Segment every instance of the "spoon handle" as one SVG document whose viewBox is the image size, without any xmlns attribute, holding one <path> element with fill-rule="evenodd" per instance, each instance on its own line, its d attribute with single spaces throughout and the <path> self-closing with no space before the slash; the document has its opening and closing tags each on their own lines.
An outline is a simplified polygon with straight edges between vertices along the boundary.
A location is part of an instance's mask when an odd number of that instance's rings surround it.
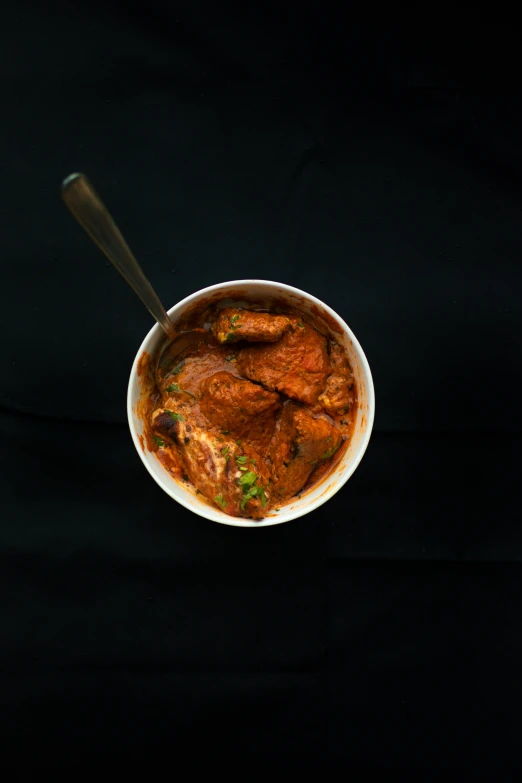
<svg viewBox="0 0 522 783">
<path fill-rule="evenodd" d="M 76 219 L 140 298 L 147 308 L 169 337 L 173 338 L 175 334 L 174 328 L 161 302 L 128 246 L 113 219 L 87 177 L 81 173 L 73 173 L 62 182 L 61 191 L 64 202 Z"/>
</svg>

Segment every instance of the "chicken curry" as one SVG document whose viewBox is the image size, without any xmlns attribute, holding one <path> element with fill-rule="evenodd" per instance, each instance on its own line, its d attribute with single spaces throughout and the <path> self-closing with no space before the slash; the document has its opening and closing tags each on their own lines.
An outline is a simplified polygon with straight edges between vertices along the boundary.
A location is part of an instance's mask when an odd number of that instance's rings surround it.
<svg viewBox="0 0 522 783">
<path fill-rule="evenodd" d="M 190 484 L 210 502 L 228 514 L 259 520 L 317 482 L 339 459 L 351 437 L 357 400 L 354 380 L 346 355 L 338 343 L 326 337 L 298 314 L 257 311 L 244 308 L 225 307 L 214 311 L 206 326 L 205 339 L 194 342 L 182 351 L 173 365 L 162 369 L 147 421 L 148 439 L 160 460 L 173 476 Z"/>
</svg>

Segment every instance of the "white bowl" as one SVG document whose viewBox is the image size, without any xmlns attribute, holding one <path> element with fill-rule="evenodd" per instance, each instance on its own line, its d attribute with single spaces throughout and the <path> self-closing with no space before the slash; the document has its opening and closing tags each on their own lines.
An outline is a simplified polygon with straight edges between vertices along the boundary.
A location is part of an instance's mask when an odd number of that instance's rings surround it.
<svg viewBox="0 0 522 783">
<path fill-rule="evenodd" d="M 185 298 L 167 312 L 174 324 L 197 304 L 205 300 L 221 301 L 228 298 L 234 303 L 240 303 L 242 297 L 254 298 L 268 307 L 273 301 L 300 310 L 305 316 L 309 315 L 345 347 L 354 375 L 357 389 L 358 405 L 353 436 L 339 463 L 316 485 L 276 511 L 272 509 L 264 519 L 257 521 L 229 516 L 173 478 L 161 464 L 154 452 L 148 451 L 142 436 L 144 425 L 138 414 L 139 402 L 148 392 L 146 381 L 138 371 L 138 364 L 145 354 L 153 355 L 164 338 L 164 334 L 158 323 L 150 330 L 139 349 L 133 364 L 129 381 L 127 407 L 129 426 L 136 449 L 149 473 L 164 491 L 176 501 L 195 513 L 215 522 L 242 527 L 262 527 L 290 521 L 313 511 L 332 497 L 344 485 L 354 472 L 362 458 L 369 442 L 374 418 L 375 402 L 373 382 L 368 362 L 355 336 L 343 320 L 330 308 L 312 295 L 284 284 L 261 280 L 241 280 L 222 283 L 202 289 Z"/>
</svg>

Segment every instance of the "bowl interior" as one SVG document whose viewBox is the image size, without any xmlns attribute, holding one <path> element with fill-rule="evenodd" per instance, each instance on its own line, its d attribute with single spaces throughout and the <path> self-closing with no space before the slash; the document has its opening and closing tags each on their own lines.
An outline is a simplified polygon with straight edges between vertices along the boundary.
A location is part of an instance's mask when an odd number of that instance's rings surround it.
<svg viewBox="0 0 522 783">
<path fill-rule="evenodd" d="M 212 521 L 240 527 L 261 527 L 289 521 L 312 511 L 331 497 L 350 477 L 359 463 L 367 446 L 373 424 L 374 408 L 373 382 L 368 364 L 360 346 L 350 329 L 337 314 L 313 296 L 292 287 L 268 281 L 246 280 L 224 283 L 204 289 L 186 298 L 168 311 L 175 326 L 204 304 L 218 303 L 224 306 L 245 304 L 254 299 L 262 306 L 267 308 L 276 304 L 300 310 L 304 316 L 310 316 L 320 328 L 343 345 L 347 353 L 355 378 L 357 388 L 358 402 L 353 436 L 339 463 L 316 485 L 277 511 L 273 510 L 261 521 L 231 517 L 218 509 L 190 488 L 172 478 L 153 453 L 148 451 L 143 436 L 144 424 L 139 414 L 140 400 L 150 393 L 150 379 L 138 371 L 140 362 L 146 354 L 153 355 L 163 340 L 163 333 L 159 325 L 155 325 L 148 334 L 138 352 L 131 371 L 128 394 L 128 414 L 131 433 L 138 452 L 148 471 L 167 494 L 192 511 Z"/>
</svg>

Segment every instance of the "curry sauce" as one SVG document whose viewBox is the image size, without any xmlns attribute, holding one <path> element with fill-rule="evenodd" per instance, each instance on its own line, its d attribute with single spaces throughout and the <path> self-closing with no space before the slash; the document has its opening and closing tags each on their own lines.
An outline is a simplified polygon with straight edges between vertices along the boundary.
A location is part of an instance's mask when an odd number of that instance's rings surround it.
<svg viewBox="0 0 522 783">
<path fill-rule="evenodd" d="M 261 311 L 254 306 L 239 308 L 214 306 L 208 311 L 196 313 L 190 323 L 183 323 L 183 329 L 205 329 L 205 339 L 194 338 L 169 364 L 158 371 L 158 385 L 142 404 L 140 414 L 145 422 L 146 443 L 174 478 L 186 482 L 227 514 L 259 520 L 320 480 L 342 456 L 352 435 L 357 404 L 356 388 L 349 363 L 342 346 L 297 313 L 277 310 Z"/>
</svg>

